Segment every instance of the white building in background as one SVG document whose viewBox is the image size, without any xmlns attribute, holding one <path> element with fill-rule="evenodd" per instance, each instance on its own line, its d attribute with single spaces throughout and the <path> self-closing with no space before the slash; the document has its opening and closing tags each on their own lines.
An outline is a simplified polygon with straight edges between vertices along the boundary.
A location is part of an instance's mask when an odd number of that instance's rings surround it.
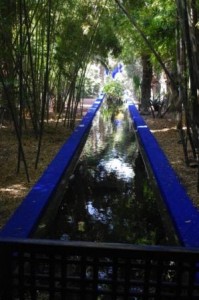
<svg viewBox="0 0 199 300">
<path fill-rule="evenodd" d="M 167 78 L 165 73 L 163 72 L 162 72 L 159 80 L 160 84 L 160 93 L 161 101 L 165 95 L 166 95 L 168 91 L 167 90 Z"/>
<path fill-rule="evenodd" d="M 151 86 L 151 99 L 157 99 L 161 101 L 163 100 L 165 95 L 166 95 L 168 91 L 167 88 L 167 78 L 164 72 L 162 72 L 159 77 L 158 77 L 154 75 L 152 79 Z"/>
</svg>

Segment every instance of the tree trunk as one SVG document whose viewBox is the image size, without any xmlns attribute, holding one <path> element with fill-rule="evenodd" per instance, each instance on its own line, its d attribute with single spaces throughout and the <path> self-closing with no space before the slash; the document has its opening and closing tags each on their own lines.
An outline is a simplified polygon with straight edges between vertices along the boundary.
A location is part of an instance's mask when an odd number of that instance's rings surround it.
<svg viewBox="0 0 199 300">
<path fill-rule="evenodd" d="M 46 38 L 46 55 L 44 81 L 43 89 L 42 102 L 41 113 L 40 128 L 38 145 L 37 154 L 35 164 L 35 166 L 36 170 L 38 165 L 41 149 L 41 145 L 43 136 L 44 126 L 45 109 L 46 105 L 47 98 L 47 94 L 49 87 L 49 76 L 50 70 L 49 65 L 50 53 L 51 39 L 50 41 L 51 29 L 51 18 L 52 0 L 48 0 L 48 6 L 47 19 Z"/>
<path fill-rule="evenodd" d="M 197 27 L 196 26 L 198 19 L 197 9 L 195 0 L 189 0 L 187 4 L 187 12 L 188 18 L 189 30 L 191 49 L 191 54 L 190 63 L 192 60 L 193 66 L 193 76 L 191 86 L 191 94 L 193 102 L 192 111 L 193 117 L 193 121 L 199 128 L 199 94 L 198 96 L 199 90 L 199 31 Z"/>
<path fill-rule="evenodd" d="M 143 71 L 142 75 L 141 94 L 141 108 L 143 111 L 147 111 L 148 110 L 150 105 L 151 91 L 152 72 L 152 65 L 150 59 L 150 55 L 142 55 L 142 65 Z"/>
<path fill-rule="evenodd" d="M 198 59 L 199 43 L 197 38 L 198 36 L 198 30 L 196 26 L 196 18 L 197 12 L 196 5 L 194 0 L 176 0 L 180 22 L 182 32 L 182 36 L 186 46 L 188 62 L 189 69 L 190 83 L 190 93 L 192 108 L 192 114 L 193 122 L 199 126 L 199 105 L 197 97 L 197 92 L 199 89 L 199 57 Z"/>
<path fill-rule="evenodd" d="M 15 1 L 13 0 L 0 0 L 2 1 L 0 9 L 0 47 L 1 51 L 0 64 L 3 79 L 6 85 L 6 92 L 4 88 L 3 92 L 6 102 L 7 102 L 6 96 L 8 92 L 13 105 L 15 105 L 14 96 L 15 98 L 14 91 L 14 73 L 13 50 L 13 45 L 12 47 L 13 41 L 12 42 L 13 37 L 13 33 L 12 33 L 14 25 L 16 21 L 16 8 Z M 15 108 L 13 108 L 14 110 L 15 112 Z M 8 107 L 8 102 L 7 105 Z"/>
<path fill-rule="evenodd" d="M 198 35 L 198 29 L 196 28 L 197 16 L 197 10 L 195 0 L 176 0 L 178 11 L 179 20 L 181 28 L 182 36 L 186 50 L 188 64 L 190 83 L 189 105 L 184 105 L 187 103 L 183 103 L 185 108 L 186 114 L 187 131 L 190 141 L 192 147 L 193 155 L 196 159 L 196 151 L 199 147 L 199 137 L 198 133 L 199 127 L 199 103 L 197 98 L 199 89 L 199 61 L 198 57 L 199 45 L 197 37 Z"/>
</svg>

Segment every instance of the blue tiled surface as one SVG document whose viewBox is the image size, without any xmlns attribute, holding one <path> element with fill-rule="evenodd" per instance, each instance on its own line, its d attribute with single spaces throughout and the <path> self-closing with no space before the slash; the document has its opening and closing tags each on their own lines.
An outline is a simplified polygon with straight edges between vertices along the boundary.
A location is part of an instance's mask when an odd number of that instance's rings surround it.
<svg viewBox="0 0 199 300">
<path fill-rule="evenodd" d="M 72 135 L 68 139 L 41 177 L 38 181 L 33 187 L 20 206 L 16 210 L 9 220 L 5 225 L 0 232 L 0 237 L 9 238 L 28 238 L 34 229 L 42 214 L 49 202 L 52 198 L 57 186 L 61 180 L 63 175 L 69 166 L 81 142 L 84 138 L 90 128 L 93 119 L 103 100 L 103 94 L 94 102 L 92 106 L 84 117 L 79 125 L 75 129 Z"/>
<path fill-rule="evenodd" d="M 183 185 L 181 184 L 177 175 L 171 166 L 169 162 L 154 136 L 150 131 L 143 119 L 134 105 L 130 105 L 129 108 L 130 114 L 133 121 L 134 127 L 137 133 L 139 140 L 148 160 L 151 169 L 153 173 L 162 197 L 170 215 L 174 225 L 177 234 L 180 241 L 183 246 L 192 247 L 199 247 L 199 212 L 195 206 L 193 205 L 191 200 L 187 194 L 185 189 Z"/>
</svg>

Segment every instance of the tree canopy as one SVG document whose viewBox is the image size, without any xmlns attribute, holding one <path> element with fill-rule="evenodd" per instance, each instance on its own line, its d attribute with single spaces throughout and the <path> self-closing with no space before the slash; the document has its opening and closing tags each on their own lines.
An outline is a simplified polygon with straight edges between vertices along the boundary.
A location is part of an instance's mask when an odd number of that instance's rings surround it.
<svg viewBox="0 0 199 300">
<path fill-rule="evenodd" d="M 0 4 L 0 85 L 1 92 L 0 105 L 6 108 L 14 125 L 19 145 L 19 163 L 21 159 L 26 167 L 22 141 L 27 115 L 30 119 L 35 136 L 38 140 L 38 149 L 35 163 L 37 167 L 45 124 L 44 120 L 48 121 L 50 112 L 55 113 L 58 122 L 61 118 L 66 126 L 73 127 L 78 105 L 80 104 L 84 95 L 86 81 L 86 71 L 89 63 L 96 62 L 107 68 L 109 64 L 109 56 L 122 61 L 128 66 L 128 72 L 134 86 L 135 94 L 139 99 L 144 110 L 148 109 L 151 97 L 151 88 L 154 78 L 159 79 L 164 71 L 167 87 L 167 98 L 169 98 L 169 108 L 178 110 L 179 116 L 179 126 L 181 130 L 182 108 L 185 108 L 186 124 L 194 155 L 198 146 L 199 108 L 199 28 L 198 23 L 199 3 L 195 0 L 144 0 L 109 0 L 72 0 L 68 1 L 58 0 L 2 0 Z"/>
</svg>

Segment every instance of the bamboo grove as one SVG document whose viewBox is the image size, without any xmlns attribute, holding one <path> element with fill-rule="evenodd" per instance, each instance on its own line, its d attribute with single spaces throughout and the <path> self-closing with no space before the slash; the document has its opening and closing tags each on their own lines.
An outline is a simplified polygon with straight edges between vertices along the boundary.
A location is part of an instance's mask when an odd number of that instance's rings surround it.
<svg viewBox="0 0 199 300">
<path fill-rule="evenodd" d="M 199 9 L 198 0 L 145 0 L 100 0 L 67 0 L 1 0 L 0 7 L 0 107 L 5 107 L 14 126 L 18 143 L 18 170 L 22 161 L 28 173 L 23 145 L 23 133 L 26 129 L 28 116 L 35 138 L 39 141 L 35 163 L 36 168 L 38 163 L 42 144 L 42 137 L 45 130 L 45 122 L 48 122 L 50 109 L 55 113 L 57 126 L 62 119 L 63 125 L 73 128 L 78 107 L 84 96 L 86 70 L 90 62 L 97 61 L 106 67 L 109 56 L 118 57 L 129 64 L 133 64 L 139 59 L 142 70 L 139 80 L 141 89 L 141 104 L 145 107 L 149 104 L 152 75 L 164 71 L 168 79 L 169 86 L 169 107 L 175 107 L 179 115 L 178 125 L 183 143 L 186 163 L 189 163 L 187 148 L 187 141 L 191 142 L 194 158 L 198 156 L 199 108 L 199 25 L 198 17 Z M 182 112 L 185 112 L 186 136 L 182 128 Z M 133 80 L 136 74 L 130 74 Z"/>
<path fill-rule="evenodd" d="M 183 147 L 186 165 L 190 165 L 190 158 L 187 148 L 188 142 L 191 146 L 192 154 L 198 166 L 199 132 L 199 16 L 199 2 L 196 0 L 156 1 L 134 1 L 134 6 L 131 1 L 123 1 L 115 0 L 118 6 L 125 15 L 133 29 L 134 38 L 133 40 L 134 50 L 136 54 L 136 59 L 141 58 L 142 64 L 141 101 L 143 108 L 148 108 L 151 91 L 152 76 L 160 74 L 163 70 L 167 78 L 167 96 L 169 104 L 166 111 L 175 110 L 177 114 L 177 127 L 179 131 Z M 186 130 L 182 129 L 185 124 Z M 125 39 L 124 43 L 129 43 Z"/>
<path fill-rule="evenodd" d="M 35 137 L 38 141 L 38 149 L 35 164 L 37 168 L 42 141 L 42 136 L 45 129 L 44 123 L 48 120 L 50 107 L 57 115 L 57 125 L 61 115 L 64 120 L 64 125 L 73 127 L 74 125 L 77 107 L 81 100 L 83 95 L 85 74 L 88 63 L 96 57 L 106 57 L 109 52 L 117 48 L 117 40 L 114 36 L 111 26 L 109 26 L 109 37 L 102 32 L 106 30 L 106 22 L 101 21 L 104 9 L 104 1 L 100 1 L 100 4 L 96 1 L 29 0 L 3 0 L 0 4 L 0 58 L 1 106 L 6 107 L 13 122 L 19 146 L 19 152 L 18 169 L 22 160 L 27 171 L 25 156 L 23 149 L 23 132 L 26 126 L 26 115 L 30 118 Z"/>
</svg>

